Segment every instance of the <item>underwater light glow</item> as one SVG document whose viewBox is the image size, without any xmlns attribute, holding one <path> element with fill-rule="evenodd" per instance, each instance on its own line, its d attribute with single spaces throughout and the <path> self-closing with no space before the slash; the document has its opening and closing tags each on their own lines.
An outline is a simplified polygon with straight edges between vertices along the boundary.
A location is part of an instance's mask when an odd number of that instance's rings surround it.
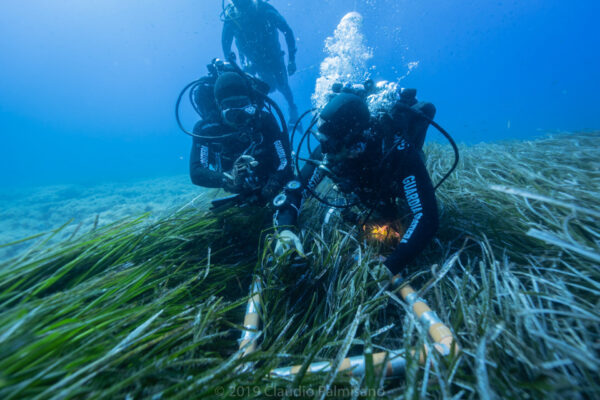
<svg viewBox="0 0 600 400">
<path fill-rule="evenodd" d="M 395 241 L 399 240 L 401 234 L 390 225 L 392 224 L 383 224 L 381 225 L 375 224 L 364 225 L 363 227 L 368 239 L 382 243 L 386 242 Z"/>
</svg>

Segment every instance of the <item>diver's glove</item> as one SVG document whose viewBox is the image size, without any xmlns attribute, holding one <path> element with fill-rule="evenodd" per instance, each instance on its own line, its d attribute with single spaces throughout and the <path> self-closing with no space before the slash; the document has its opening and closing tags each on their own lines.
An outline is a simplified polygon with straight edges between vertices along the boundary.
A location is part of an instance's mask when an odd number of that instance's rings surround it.
<svg viewBox="0 0 600 400">
<path fill-rule="evenodd" d="M 303 247 L 301 242 L 299 238 L 296 234 L 289 230 L 282 230 L 278 235 L 278 237 L 275 243 L 274 252 L 275 256 L 281 256 L 283 255 L 291 250 L 295 250 L 301 257 L 305 257 Z"/>
<path fill-rule="evenodd" d="M 373 276 L 380 284 L 384 285 L 389 284 L 389 286 L 392 291 L 398 289 L 405 281 L 407 276 L 405 270 L 395 275 L 392 272 L 386 265 L 387 258 L 382 255 L 377 256 L 373 265 L 371 268 L 371 272 Z"/>
<path fill-rule="evenodd" d="M 254 168 L 259 164 L 253 157 L 246 155 L 242 155 L 236 160 L 230 174 L 224 174 L 228 181 L 225 186 L 226 189 L 235 193 L 251 192 L 258 189 L 258 179 L 254 173 Z"/>
<path fill-rule="evenodd" d="M 226 55 L 226 60 L 232 63 L 235 63 L 237 61 L 237 57 L 235 52 L 231 51 Z"/>
<path fill-rule="evenodd" d="M 303 279 L 307 276 L 308 270 L 308 259 L 304 252 L 303 246 L 301 240 L 295 233 L 288 229 L 283 229 L 274 233 L 269 243 L 269 247 L 271 251 L 267 261 L 275 274 L 283 281 L 296 283 Z"/>
<path fill-rule="evenodd" d="M 222 186 L 227 192 L 234 193 L 239 193 L 241 192 L 241 188 L 236 187 L 232 175 L 227 173 L 223 173 L 222 176 Z"/>
<path fill-rule="evenodd" d="M 385 257 L 380 255 L 375 257 L 376 258 L 372 261 L 371 272 L 372 276 L 381 283 L 385 283 L 391 280 L 392 274 L 390 270 L 384 265 Z"/>
<path fill-rule="evenodd" d="M 296 280 L 306 272 L 307 260 L 300 238 L 296 234 L 289 230 L 282 230 L 278 235 L 275 243 L 274 250 L 273 249 L 275 256 L 280 257 L 287 255 L 290 268 L 288 271 Z"/>
<path fill-rule="evenodd" d="M 290 60 L 288 64 L 288 69 L 287 67 L 288 73 L 289 76 L 295 75 L 294 74 L 297 70 L 297 69 L 296 65 L 295 60 Z"/>
</svg>

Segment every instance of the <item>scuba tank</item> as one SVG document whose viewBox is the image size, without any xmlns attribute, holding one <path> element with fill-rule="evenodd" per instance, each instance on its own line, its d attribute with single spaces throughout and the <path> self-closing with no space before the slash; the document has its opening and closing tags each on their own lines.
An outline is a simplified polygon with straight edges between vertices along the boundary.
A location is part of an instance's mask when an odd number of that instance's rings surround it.
<svg viewBox="0 0 600 400">
<path fill-rule="evenodd" d="M 396 99 L 388 111 L 378 113 L 379 124 L 385 131 L 385 125 L 391 122 L 391 128 L 396 134 L 400 132 L 402 137 L 411 145 L 420 150 L 422 149 L 426 138 L 426 133 L 430 123 L 429 120 L 433 120 L 436 112 L 436 108 L 432 103 L 426 102 L 418 102 L 416 99 L 417 90 L 409 88 L 400 88 L 394 96 Z M 332 90 L 333 94 L 346 93 L 354 94 L 366 100 L 370 96 L 377 93 L 378 87 L 372 79 L 367 79 L 363 84 L 351 84 L 333 83 Z"/>
<path fill-rule="evenodd" d="M 402 89 L 399 95 L 399 99 L 392 107 L 389 113 L 393 123 L 393 129 L 397 132 L 402 132 L 402 136 L 409 144 L 418 149 L 422 150 L 426 137 L 427 130 L 436 113 L 436 108 L 432 103 L 426 102 L 418 102 L 416 99 L 416 89 Z"/>
</svg>

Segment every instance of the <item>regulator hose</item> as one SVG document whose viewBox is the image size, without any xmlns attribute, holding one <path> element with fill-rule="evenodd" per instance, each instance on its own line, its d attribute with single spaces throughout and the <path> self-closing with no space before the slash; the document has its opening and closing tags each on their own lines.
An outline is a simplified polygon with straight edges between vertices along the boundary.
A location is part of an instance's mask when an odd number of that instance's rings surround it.
<svg viewBox="0 0 600 400">
<path fill-rule="evenodd" d="M 181 121 L 179 113 L 180 109 L 181 101 L 183 97 L 188 90 L 195 85 L 200 83 L 200 79 L 192 82 L 185 86 L 181 91 L 178 97 L 175 107 L 175 115 L 177 123 L 181 131 L 188 135 L 202 140 L 209 141 L 218 141 L 226 139 L 237 135 L 237 133 L 233 133 L 217 136 L 201 136 L 187 130 L 183 125 Z M 196 107 L 193 108 L 196 109 Z"/>
<path fill-rule="evenodd" d="M 311 108 L 313 109 L 309 109 L 302 114 L 298 119 L 294 125 L 290 139 L 290 142 L 293 147 L 293 143 L 295 135 L 295 134 L 299 125 L 302 121 L 309 113 L 318 110 L 315 108 Z"/>
<path fill-rule="evenodd" d="M 247 73 L 243 71 L 237 63 L 233 53 L 227 60 L 233 67 L 242 77 L 246 82 L 247 85 L 256 96 L 257 94 L 259 98 L 274 108 L 280 123 L 282 129 L 281 130 L 285 137 L 288 137 L 289 134 L 286 122 L 283 113 L 278 105 L 266 94 L 254 89 L 249 78 Z"/>
<path fill-rule="evenodd" d="M 444 135 L 451 145 L 454 151 L 455 159 L 453 164 L 449 171 L 445 174 L 443 178 L 438 182 L 434 188 L 436 191 L 442 183 L 453 173 L 457 166 L 459 161 L 459 151 L 457 146 L 455 142 L 449 133 L 442 128 L 441 126 L 431 119 L 428 119 L 429 121 L 438 131 Z"/>
<path fill-rule="evenodd" d="M 264 101 L 272 107 L 275 111 L 279 120 L 281 127 L 281 131 L 287 138 L 289 134 L 287 124 L 286 124 L 284 115 L 280 108 L 270 97 L 259 92 L 257 92 L 262 99 Z"/>
<path fill-rule="evenodd" d="M 299 144 L 298 144 L 294 162 L 297 175 L 301 178 L 301 175 L 299 165 L 300 154 L 302 147 L 304 141 L 308 135 L 312 133 L 312 129 L 316 124 L 318 120 L 318 116 L 315 116 L 306 130 L 300 140 Z M 306 111 L 303 115 L 305 116 L 307 113 Z M 301 120 L 299 119 L 298 123 Z"/>
<path fill-rule="evenodd" d="M 193 92 L 197 86 L 201 84 L 202 78 L 191 82 L 182 89 L 177 99 L 175 107 L 175 115 L 177 123 L 181 131 L 190 136 L 207 141 L 212 142 L 224 140 L 237 135 L 237 133 L 233 133 L 216 136 L 202 136 L 189 131 L 184 127 L 180 117 L 180 112 L 181 102 L 186 92 L 190 90 L 189 98 L 195 111 L 200 115 L 199 109 L 193 100 Z M 256 90 L 252 89 L 253 94 L 258 96 L 261 101 L 269 105 L 273 109 L 274 109 L 280 124 L 282 133 L 287 137 L 289 133 L 288 130 L 284 115 L 278 105 L 268 96 Z M 230 60 L 231 65 L 233 65 L 236 70 L 246 81 L 250 89 L 252 87 L 246 73 L 242 71 L 240 67 L 232 60 Z"/>
<path fill-rule="evenodd" d="M 448 141 L 452 147 L 454 152 L 454 162 L 452 166 L 439 182 L 435 185 L 434 190 L 437 190 L 440 186 L 452 173 L 456 168 L 458 164 L 459 160 L 459 152 L 458 147 L 455 142 L 451 136 L 447 131 L 431 118 L 429 117 L 419 110 L 416 110 L 410 107 L 405 106 L 401 109 L 409 111 L 422 118 L 426 120 L 440 132 Z"/>
</svg>

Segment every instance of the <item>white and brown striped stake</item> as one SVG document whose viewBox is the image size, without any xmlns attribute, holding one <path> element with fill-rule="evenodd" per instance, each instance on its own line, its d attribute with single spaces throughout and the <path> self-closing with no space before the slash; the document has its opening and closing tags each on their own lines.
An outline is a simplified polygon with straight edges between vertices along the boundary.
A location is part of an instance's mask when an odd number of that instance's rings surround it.
<svg viewBox="0 0 600 400">
<path fill-rule="evenodd" d="M 404 284 L 400 276 L 396 275 L 392 280 L 392 287 L 400 289 L 401 296 L 408 304 L 413 312 L 428 331 L 434 343 L 434 348 L 443 356 L 447 356 L 453 353 L 457 355 L 460 349 L 451 331 L 439 318 L 423 299 L 417 296 L 417 292 L 408 284 Z M 406 364 L 405 350 L 394 350 L 389 352 L 373 353 L 373 366 L 377 369 L 382 367 L 385 361 L 385 376 L 396 376 L 404 372 Z M 344 359 L 338 369 L 339 372 L 343 372 L 355 376 L 361 376 L 365 374 L 366 367 L 365 356 L 361 355 Z M 301 365 L 278 368 L 271 371 L 271 376 L 284 377 L 290 377 L 296 375 L 301 369 Z M 310 363 L 306 373 L 327 372 L 331 371 L 332 363 L 328 361 Z M 425 365 L 427 350 L 425 346 L 419 353 L 419 362 Z M 410 354 L 415 355 L 416 350 L 412 350 Z"/>
<path fill-rule="evenodd" d="M 434 347 L 441 355 L 446 356 L 452 353 L 457 354 L 460 349 L 450 329 L 444 324 L 433 310 L 429 306 L 424 299 L 418 297 L 417 292 L 408 284 L 400 284 L 395 287 L 399 287 L 401 296 L 410 307 L 423 326 L 427 329 L 430 336 L 434 343 Z M 393 285 L 396 278 L 396 277 L 392 281 Z"/>
<path fill-rule="evenodd" d="M 243 351 L 241 356 L 244 357 L 249 355 L 257 350 L 257 338 L 260 333 L 260 314 L 262 305 L 261 301 L 262 283 L 259 277 L 255 276 L 255 277 L 251 286 L 250 297 L 247 303 L 242 333 L 239 343 L 239 348 Z"/>
</svg>

